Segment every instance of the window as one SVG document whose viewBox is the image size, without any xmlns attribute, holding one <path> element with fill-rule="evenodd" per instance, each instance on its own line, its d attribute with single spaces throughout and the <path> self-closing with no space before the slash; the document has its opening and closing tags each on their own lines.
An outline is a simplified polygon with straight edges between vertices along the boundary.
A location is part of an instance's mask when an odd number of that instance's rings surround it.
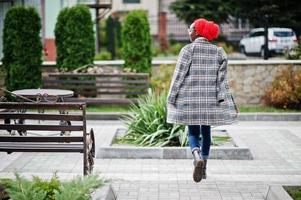
<svg viewBox="0 0 301 200">
<path fill-rule="evenodd" d="M 264 36 L 264 32 L 262 31 L 257 31 L 259 32 L 254 32 L 249 36 L 252 37 Z"/>
<path fill-rule="evenodd" d="M 252 32 L 254 33 L 250 33 L 249 37 L 255 37 L 257 32 Z"/>
<path fill-rule="evenodd" d="M 289 37 L 294 36 L 294 32 L 290 31 L 275 31 L 274 34 L 274 36 L 279 37 Z"/>
<path fill-rule="evenodd" d="M 124 4 L 129 3 L 140 3 L 140 0 L 123 0 L 123 3 L 126 3 Z"/>
</svg>

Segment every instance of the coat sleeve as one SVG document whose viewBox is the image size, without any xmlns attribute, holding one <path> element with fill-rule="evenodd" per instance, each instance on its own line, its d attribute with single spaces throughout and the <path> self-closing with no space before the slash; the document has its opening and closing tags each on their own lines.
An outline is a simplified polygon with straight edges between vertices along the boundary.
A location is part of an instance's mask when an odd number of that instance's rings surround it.
<svg viewBox="0 0 301 200">
<path fill-rule="evenodd" d="M 217 77 L 217 99 L 219 102 L 225 100 L 226 94 L 226 93 L 229 88 L 227 80 L 227 65 L 228 61 L 227 56 L 225 52 L 221 47 L 218 52 L 219 67 Z"/>
<path fill-rule="evenodd" d="M 184 78 L 188 71 L 192 60 L 192 51 L 189 45 L 187 45 L 181 49 L 174 72 L 170 87 L 167 99 L 167 102 L 170 104 L 175 104 L 176 98 L 179 91 L 181 85 L 184 79 Z"/>
</svg>

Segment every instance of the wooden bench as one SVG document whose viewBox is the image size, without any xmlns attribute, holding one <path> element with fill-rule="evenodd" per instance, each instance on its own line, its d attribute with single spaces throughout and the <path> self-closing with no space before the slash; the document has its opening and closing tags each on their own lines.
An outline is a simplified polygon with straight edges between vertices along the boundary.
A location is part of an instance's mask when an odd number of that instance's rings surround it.
<svg viewBox="0 0 301 200">
<path fill-rule="evenodd" d="M 88 104 L 97 105 L 108 104 L 127 105 L 133 103 L 137 103 L 137 95 L 146 94 L 149 87 L 149 74 L 145 73 L 104 73 L 100 74 L 88 73 L 48 73 L 48 76 L 43 77 L 43 88 L 56 88 L 72 90 L 75 94 L 75 98 L 69 98 L 65 101 L 72 102 L 85 102 Z"/>
<path fill-rule="evenodd" d="M 41 103 L 24 102 L 20 103 L 8 102 L 6 103 L 0 103 L 0 109 L 6 109 L 9 111 L 0 113 L 0 151 L 9 153 L 16 152 L 76 152 L 83 153 L 83 172 L 85 176 L 92 171 L 94 162 L 95 152 L 95 146 L 94 133 L 92 128 L 88 134 L 86 128 L 86 103 L 48 103 L 40 102 Z M 72 111 L 72 114 L 58 114 L 52 110 L 57 110 Z M 14 135 L 10 133 L 11 131 L 26 132 L 26 136 Z M 71 131 L 69 136 L 64 135 L 60 136 L 60 131 Z M 27 112 L 18 112 L 21 110 L 27 110 Z M 34 131 L 34 133 L 30 135 L 29 131 Z M 44 110 L 43 114 L 37 111 Z M 18 123 L 18 120 L 20 120 L 25 123 Z"/>
</svg>

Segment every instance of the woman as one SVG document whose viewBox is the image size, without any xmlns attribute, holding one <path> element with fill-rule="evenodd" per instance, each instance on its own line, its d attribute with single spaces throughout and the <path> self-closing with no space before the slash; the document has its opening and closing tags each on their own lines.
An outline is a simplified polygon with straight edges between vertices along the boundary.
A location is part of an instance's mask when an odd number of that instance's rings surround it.
<svg viewBox="0 0 301 200">
<path fill-rule="evenodd" d="M 188 139 L 194 160 L 193 181 L 198 182 L 206 178 L 206 167 L 210 149 L 211 139 L 211 126 L 215 126 L 229 124 L 237 122 L 237 115 L 238 111 L 229 89 L 227 78 L 227 57 L 225 51 L 221 48 L 209 43 L 218 36 L 219 28 L 215 23 L 202 19 L 197 19 L 191 25 L 188 30 L 191 43 L 183 47 L 181 50 L 173 76 L 167 99 L 167 122 L 187 125 L 188 129 Z M 200 149 L 199 138 L 202 133 L 202 145 Z"/>
</svg>

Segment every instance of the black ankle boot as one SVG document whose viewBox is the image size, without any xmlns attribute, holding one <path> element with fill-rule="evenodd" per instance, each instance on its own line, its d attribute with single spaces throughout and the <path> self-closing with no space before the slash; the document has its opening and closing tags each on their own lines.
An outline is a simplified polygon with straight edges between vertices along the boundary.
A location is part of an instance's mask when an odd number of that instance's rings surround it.
<svg viewBox="0 0 301 200">
<path fill-rule="evenodd" d="M 193 176 L 193 180 L 196 182 L 200 182 L 202 178 L 203 175 L 204 161 L 200 155 L 200 149 L 194 149 L 192 152 L 194 159 L 194 165 Z"/>
</svg>

